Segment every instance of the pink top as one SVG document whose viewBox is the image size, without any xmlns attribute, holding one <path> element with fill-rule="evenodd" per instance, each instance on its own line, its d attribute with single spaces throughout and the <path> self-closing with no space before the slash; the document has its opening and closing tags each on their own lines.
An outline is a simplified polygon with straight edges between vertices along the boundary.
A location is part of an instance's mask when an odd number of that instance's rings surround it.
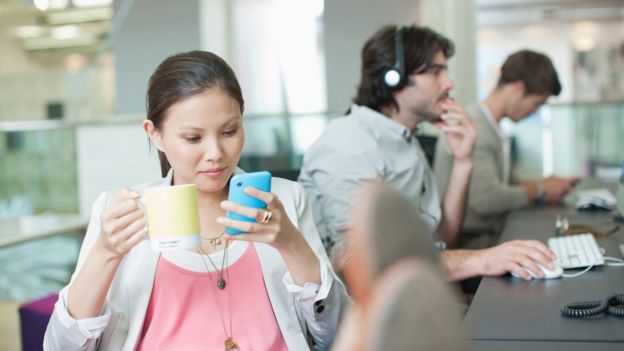
<svg viewBox="0 0 624 351">
<path fill-rule="evenodd" d="M 158 261 L 153 288 L 146 314 L 141 338 L 137 350 L 224 350 L 226 337 L 223 325 L 230 332 L 230 315 L 231 317 L 232 335 L 241 350 L 287 350 L 286 346 L 266 291 L 259 259 L 254 246 L 250 242 L 243 256 L 227 268 L 225 275 L 227 285 L 223 291 L 217 288 L 218 273 L 197 273 L 179 267 L 161 257 Z M 223 317 L 222 323 L 219 311 Z M 228 310 L 228 297 L 230 306 Z"/>
</svg>

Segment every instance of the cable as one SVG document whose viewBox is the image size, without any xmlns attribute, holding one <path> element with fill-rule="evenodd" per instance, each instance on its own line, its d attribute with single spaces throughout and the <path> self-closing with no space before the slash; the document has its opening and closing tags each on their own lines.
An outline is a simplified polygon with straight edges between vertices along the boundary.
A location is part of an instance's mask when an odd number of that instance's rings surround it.
<svg viewBox="0 0 624 351">
<path fill-rule="evenodd" d="M 584 269 L 585 270 L 576 273 L 570 274 L 562 274 L 562 277 L 570 278 L 574 278 L 584 274 L 586 273 L 596 265 L 592 264 Z"/>
<path fill-rule="evenodd" d="M 603 256 L 603 258 L 605 262 L 604 266 L 617 267 L 624 267 L 624 261 L 623 259 L 615 258 L 616 257 Z M 586 273 L 591 269 L 597 265 L 594 264 L 589 266 L 582 271 L 576 273 L 570 274 L 562 274 L 562 277 L 570 278 L 574 278 L 582 275 Z M 605 251 L 601 246 L 600 250 L 603 255 L 604 255 Z M 605 263 L 609 261 L 614 263 Z"/>
<path fill-rule="evenodd" d="M 566 317 L 575 318 L 586 318 L 598 315 L 604 313 L 610 314 L 619 317 L 624 317 L 624 294 L 613 294 L 602 300 L 598 300 L 579 302 L 567 304 L 561 307 L 561 314 Z"/>
<path fill-rule="evenodd" d="M 605 262 L 608 261 L 615 262 L 613 263 L 605 263 L 606 267 L 607 266 L 616 267 L 624 267 L 624 260 L 618 258 L 605 256 L 604 257 Z"/>
</svg>

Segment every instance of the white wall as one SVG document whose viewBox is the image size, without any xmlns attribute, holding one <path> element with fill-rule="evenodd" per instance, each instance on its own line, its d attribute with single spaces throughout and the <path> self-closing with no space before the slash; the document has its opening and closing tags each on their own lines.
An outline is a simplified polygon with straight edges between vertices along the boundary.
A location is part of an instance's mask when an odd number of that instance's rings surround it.
<svg viewBox="0 0 624 351">
<path fill-rule="evenodd" d="M 113 48 L 116 64 L 116 93 L 117 99 L 116 112 L 120 114 L 145 114 L 145 96 L 149 77 L 160 62 L 172 54 L 190 50 L 201 49 L 199 5 L 199 0 L 170 1 L 164 0 L 135 0 L 113 43 Z"/>
<path fill-rule="evenodd" d="M 199 0 L 200 36 L 200 49 L 210 51 L 218 55 L 228 62 L 230 62 L 231 52 L 230 38 L 231 38 L 230 0 Z"/>
<path fill-rule="evenodd" d="M 450 75 L 454 83 L 454 88 L 450 94 L 461 104 L 469 104 L 477 99 L 476 80 L 476 33 L 474 0 L 425 0 L 423 7 L 425 24 L 452 40 L 455 46 L 455 53 L 448 63 Z"/>
<path fill-rule="evenodd" d="M 342 0 L 338 1 L 325 1 L 324 18 L 325 63 L 327 79 L 327 103 L 329 111 L 343 112 L 349 107 L 356 90 L 359 80 L 361 65 L 361 50 L 366 40 L 383 25 L 392 24 L 405 24 L 422 23 L 422 17 L 421 1 L 411 0 L 388 0 L 384 1 L 372 0 Z"/>
</svg>

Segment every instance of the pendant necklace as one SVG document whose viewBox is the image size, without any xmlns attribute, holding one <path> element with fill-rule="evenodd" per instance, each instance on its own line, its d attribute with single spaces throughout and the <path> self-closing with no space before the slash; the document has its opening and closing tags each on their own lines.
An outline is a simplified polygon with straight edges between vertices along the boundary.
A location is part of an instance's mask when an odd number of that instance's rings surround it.
<svg viewBox="0 0 624 351">
<path fill-rule="evenodd" d="M 225 350 L 228 351 L 240 351 L 239 347 L 233 338 L 232 327 L 232 318 L 230 314 L 229 319 L 229 333 L 225 326 L 223 315 L 217 301 L 216 291 L 214 289 L 214 282 L 212 279 L 212 275 L 208 275 L 212 284 L 210 284 L 214 297 L 215 301 L 226 338 L 224 342 Z M 225 289 L 226 285 L 226 281 L 223 277 L 227 259 L 228 246 L 229 242 L 225 240 L 225 248 L 223 254 L 224 255 L 220 272 L 210 257 L 204 253 L 203 249 L 199 245 L 198 250 L 203 262 L 208 272 L 210 273 L 210 269 L 204 257 L 207 256 L 209 261 L 217 272 L 219 278 L 217 282 L 217 287 L 221 290 Z M 227 300 L 228 316 L 231 310 L 230 305 L 229 294 L 226 296 Z"/>
<path fill-rule="evenodd" d="M 223 290 L 226 286 L 226 282 L 223 276 L 224 269 L 227 256 L 228 244 L 226 240 L 221 268 L 220 271 L 209 256 L 205 254 L 200 245 L 198 248 L 200 252 L 200 255 L 205 265 L 209 272 L 209 270 L 205 260 L 204 256 L 206 256 L 216 272 L 217 272 L 218 278 L 217 285 L 219 289 Z M 213 246 L 213 250 L 216 246 L 221 244 L 223 233 L 217 237 L 210 239 L 208 239 L 210 244 Z"/>
</svg>

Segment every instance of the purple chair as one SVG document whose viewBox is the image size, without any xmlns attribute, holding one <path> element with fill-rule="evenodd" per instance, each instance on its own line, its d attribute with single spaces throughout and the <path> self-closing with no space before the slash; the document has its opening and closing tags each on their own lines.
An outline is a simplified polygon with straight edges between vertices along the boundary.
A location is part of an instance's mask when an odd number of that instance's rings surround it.
<svg viewBox="0 0 624 351">
<path fill-rule="evenodd" d="M 58 299 L 58 294 L 54 294 L 23 304 L 19 308 L 21 331 L 22 351 L 38 351 L 43 350 L 43 341 L 46 328 L 53 311 L 54 305 Z"/>
</svg>

